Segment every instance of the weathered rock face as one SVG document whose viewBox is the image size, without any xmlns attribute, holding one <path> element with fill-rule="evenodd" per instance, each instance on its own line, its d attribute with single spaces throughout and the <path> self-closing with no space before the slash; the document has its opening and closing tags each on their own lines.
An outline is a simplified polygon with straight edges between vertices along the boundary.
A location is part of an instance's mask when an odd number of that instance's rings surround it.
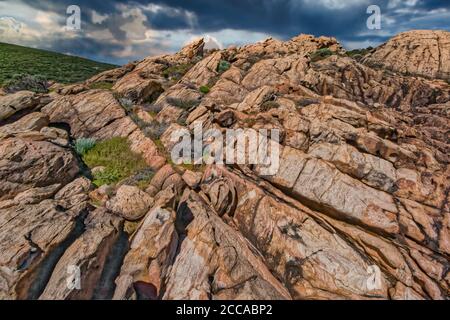
<svg viewBox="0 0 450 320">
<path fill-rule="evenodd" d="M 111 200 L 106 203 L 106 207 L 111 211 L 117 214 L 122 216 L 125 220 L 135 221 L 140 219 L 146 214 L 153 204 L 154 200 L 146 193 L 142 191 L 138 188 L 133 186 L 129 186 L 123 185 L 118 189 L 116 194 Z"/>
<path fill-rule="evenodd" d="M 40 133 L 36 132 L 37 139 L 29 138 L 8 138 L 0 141 L 0 200 L 10 199 L 20 193 L 34 187 L 45 187 L 56 183 L 65 184 L 71 181 L 79 171 L 77 161 L 72 153 L 55 145 L 50 142 L 41 140 Z"/>
<path fill-rule="evenodd" d="M 414 112 L 418 107 L 438 103 L 444 103 L 450 100 L 450 94 L 448 86 L 445 83 L 430 81 L 420 78 L 406 77 L 392 74 L 386 71 L 386 69 L 380 70 L 372 69 L 347 57 L 333 56 L 327 59 L 313 63 L 312 68 L 307 70 L 305 75 L 301 78 L 302 84 L 313 90 L 320 95 L 332 95 L 333 97 L 340 98 L 362 103 L 369 106 L 375 106 L 384 105 L 404 111 L 410 111 Z"/>
<path fill-rule="evenodd" d="M 284 203 L 275 197 L 270 196 L 254 183 L 243 178 L 222 168 L 215 167 L 205 173 L 204 179 L 210 183 L 226 179 L 232 182 L 236 189 L 236 195 L 238 203 L 231 213 L 233 222 L 247 239 L 262 253 L 268 266 L 289 290 L 293 298 L 304 299 L 339 299 L 343 298 L 360 299 L 370 295 L 376 298 L 387 298 L 387 275 L 382 274 L 380 279 L 381 283 L 380 288 L 374 289 L 367 285 L 369 277 L 367 270 L 370 266 L 364 256 L 360 254 L 353 244 L 347 242 L 337 231 L 323 223 L 322 219 L 303 206 L 298 203 L 290 204 Z"/>
<path fill-rule="evenodd" d="M 121 119 L 125 116 L 125 112 L 121 107 L 119 103 L 109 91 L 100 90 L 94 91 L 86 91 L 76 95 L 62 96 L 43 108 L 42 112 L 48 115 L 51 122 L 58 123 L 67 123 L 70 127 L 71 135 L 76 138 L 89 137 L 96 135 L 100 135 L 99 131 L 108 131 L 108 126 L 114 126 L 115 130 L 119 129 L 116 121 Z"/>
<path fill-rule="evenodd" d="M 229 300 L 234 299 L 252 300 L 290 299 L 289 293 L 269 271 L 260 257 L 252 252 L 252 248 L 248 246 L 245 238 L 223 222 L 212 208 L 207 206 L 199 196 L 193 192 L 188 192 L 178 208 L 178 231 L 185 235 L 180 245 L 180 251 L 167 278 L 167 282 L 163 299 L 225 299 Z"/>
<path fill-rule="evenodd" d="M 138 299 L 155 300 L 160 298 L 161 290 L 164 285 L 163 280 L 167 275 L 168 270 L 176 253 L 178 242 L 178 235 L 175 229 L 175 212 L 157 206 L 149 212 L 142 222 L 138 230 L 133 237 L 130 244 L 130 250 L 127 254 L 123 263 L 120 274 L 116 281 L 117 287 L 113 298 L 119 300 L 132 299 Z"/>
<path fill-rule="evenodd" d="M 118 239 L 121 228 L 121 219 L 112 215 L 105 210 L 97 209 L 88 216 L 85 221 L 85 227 L 86 229 L 82 235 L 74 241 L 72 245 L 66 250 L 58 262 L 40 299 L 46 300 L 53 299 L 63 300 L 84 299 L 89 299 L 93 298 L 95 290 L 104 269 L 107 258 L 111 253 L 112 248 Z M 72 282 L 68 281 L 67 274 L 72 271 L 74 267 L 79 268 L 79 272 L 80 278 L 74 278 Z"/>
<path fill-rule="evenodd" d="M 29 110 L 32 110 L 41 106 L 41 103 L 45 101 L 48 103 L 48 98 L 28 91 L 20 91 L 13 94 L 2 96 L 0 96 L 0 124 L 15 114 L 18 113 Z"/>
<path fill-rule="evenodd" d="M 8 299 L 254 299 L 448 299 L 450 295 L 450 143 L 450 86 L 439 78 L 448 80 L 450 63 L 448 32 L 415 31 L 401 34 L 361 59 L 350 58 L 334 38 L 301 35 L 285 43 L 271 38 L 253 45 L 210 52 L 203 50 L 204 40 L 195 41 L 176 54 L 153 57 L 96 76 L 84 83 L 57 88 L 51 99 L 31 103 L 37 97 L 30 93 L 0 96 L 4 122 L 0 122 L 0 299 Z M 272 145 L 280 148 L 279 169 L 268 176 L 265 164 L 204 165 L 188 162 L 177 166 L 170 155 L 177 142 L 171 135 L 181 129 L 192 136 L 200 123 L 203 130 L 240 129 L 243 137 L 252 129 L 279 129 L 281 139 Z M 88 178 L 82 177 L 83 165 L 71 148 L 70 140 L 82 138 L 107 139 L 114 137 L 127 137 L 132 151 L 142 154 L 150 168 L 151 176 L 140 173 L 115 185 L 104 185 L 95 189 Z M 68 270 L 79 270 L 80 289 L 68 285 Z M 100 81 L 113 84 L 112 90 L 90 90 L 89 85 Z M 318 50 L 327 48 L 336 54 L 321 60 L 313 57 Z M 209 147 L 218 142 L 206 134 L 202 142 Z M 198 90 L 207 85 L 209 90 Z"/>
<path fill-rule="evenodd" d="M 50 275 L 54 265 L 67 247 L 78 235 L 82 230 L 82 225 L 87 206 L 87 193 L 91 186 L 90 181 L 80 178 L 69 184 L 57 193 L 61 186 L 57 185 L 51 188 L 30 190 L 15 199 L 9 203 L 1 202 L 0 217 L 0 244 L 1 248 L 0 263 L 0 298 L 5 299 L 36 299 L 45 287 L 46 281 Z"/>
<path fill-rule="evenodd" d="M 402 73 L 406 74 L 423 76 L 429 78 L 437 78 L 446 80 L 450 80 L 450 67 L 449 63 L 450 57 L 450 32 L 444 31 L 417 30 L 399 34 L 378 48 L 364 60 L 366 64 L 380 66 Z"/>
<path fill-rule="evenodd" d="M 73 138 L 93 138 L 97 140 L 103 140 L 115 137 L 122 137 L 127 138 L 130 143 L 131 150 L 142 155 L 148 164 L 154 169 L 158 169 L 165 164 L 165 159 L 160 155 L 156 145 L 152 140 L 145 136 L 141 130 L 126 114 L 125 110 L 111 92 L 107 90 L 92 90 L 73 95 L 60 96 L 42 109 L 42 112 L 48 116 L 51 123 L 64 124 L 70 127 L 70 132 Z"/>
</svg>

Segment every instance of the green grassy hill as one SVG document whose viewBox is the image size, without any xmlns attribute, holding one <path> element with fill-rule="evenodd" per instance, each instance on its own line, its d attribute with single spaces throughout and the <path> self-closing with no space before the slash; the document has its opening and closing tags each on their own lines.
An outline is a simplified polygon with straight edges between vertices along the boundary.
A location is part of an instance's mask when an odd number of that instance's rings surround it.
<svg viewBox="0 0 450 320">
<path fill-rule="evenodd" d="M 36 49 L 14 45 L 4 43 L 0 43 L 0 86 L 7 80 L 11 78 L 14 74 L 20 74 L 41 75 L 47 79 L 66 84 L 86 80 L 94 75 L 113 68 L 118 67 L 113 65 L 101 63 L 78 57 Z"/>
</svg>

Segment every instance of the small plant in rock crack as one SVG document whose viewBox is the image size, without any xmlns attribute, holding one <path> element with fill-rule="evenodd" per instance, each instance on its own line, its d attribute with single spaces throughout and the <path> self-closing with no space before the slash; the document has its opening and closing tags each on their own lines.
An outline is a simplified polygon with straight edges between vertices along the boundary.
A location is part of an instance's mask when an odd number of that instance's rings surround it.
<svg viewBox="0 0 450 320">
<path fill-rule="evenodd" d="M 162 105 L 158 104 L 147 104 L 143 106 L 144 110 L 150 114 L 152 116 L 156 116 L 162 109 Z"/>
<path fill-rule="evenodd" d="M 267 101 L 263 103 L 260 108 L 262 112 L 266 112 L 272 109 L 275 109 L 280 107 L 279 103 L 278 103 L 275 101 Z"/>
<path fill-rule="evenodd" d="M 182 126 L 186 126 L 187 124 L 187 119 L 189 115 L 189 112 L 183 111 L 183 112 L 177 120 L 177 124 L 181 125 Z"/>
<path fill-rule="evenodd" d="M 328 48 L 324 48 L 317 50 L 317 51 L 310 55 L 311 61 L 311 62 L 315 62 L 319 61 L 336 54 L 337 53 L 333 51 Z"/>
<path fill-rule="evenodd" d="M 196 107 L 200 104 L 200 100 L 187 100 L 173 97 L 169 97 L 165 100 L 171 105 L 180 108 L 184 110 L 188 111 L 195 107 Z"/>
<path fill-rule="evenodd" d="M 149 122 L 151 123 L 146 123 L 146 126 L 141 130 L 143 131 L 144 135 L 148 137 L 154 141 L 159 140 L 169 126 L 168 124 L 159 122 L 154 120 L 155 121 Z"/>
<path fill-rule="evenodd" d="M 231 65 L 228 61 L 222 60 L 221 60 L 218 65 L 217 70 L 219 73 L 223 73 L 230 69 Z"/>
<path fill-rule="evenodd" d="M 140 118 L 139 116 L 134 113 L 130 113 L 129 116 L 134 123 L 141 129 L 143 129 L 148 126 L 148 123 Z"/>
<path fill-rule="evenodd" d="M 90 89 L 98 89 L 107 90 L 111 90 L 114 85 L 114 83 L 103 81 L 99 82 L 91 83 L 89 86 Z"/>
<path fill-rule="evenodd" d="M 149 186 L 151 181 L 155 174 L 153 170 L 149 168 L 145 168 L 145 169 L 140 170 L 135 174 L 124 180 L 119 183 L 122 185 L 132 185 L 136 186 L 141 189 L 144 190 Z"/>
<path fill-rule="evenodd" d="M 182 78 L 193 66 L 193 63 L 188 63 L 186 64 L 180 64 L 171 66 L 165 69 L 162 73 L 163 76 L 167 79 L 178 80 Z"/>
<path fill-rule="evenodd" d="M 358 61 L 362 60 L 364 57 L 373 51 L 373 47 L 369 47 L 365 49 L 357 49 L 349 51 L 346 52 L 346 56 L 347 56 L 354 59 Z"/>
<path fill-rule="evenodd" d="M 204 94 L 208 94 L 210 91 L 210 87 L 206 85 L 202 86 L 199 88 L 199 90 L 200 92 Z"/>
<path fill-rule="evenodd" d="M 121 98 L 118 99 L 118 100 L 120 104 L 127 112 L 131 112 L 134 106 L 134 102 L 131 99 L 123 97 Z"/>
<path fill-rule="evenodd" d="M 96 144 L 96 140 L 91 138 L 80 138 L 75 141 L 75 151 L 81 156 L 85 155 L 87 152 L 94 148 Z"/>
</svg>

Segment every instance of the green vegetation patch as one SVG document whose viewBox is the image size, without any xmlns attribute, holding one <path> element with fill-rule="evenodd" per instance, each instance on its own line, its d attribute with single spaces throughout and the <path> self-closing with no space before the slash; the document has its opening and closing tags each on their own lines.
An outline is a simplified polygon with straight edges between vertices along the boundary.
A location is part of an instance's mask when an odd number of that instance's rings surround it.
<svg viewBox="0 0 450 320">
<path fill-rule="evenodd" d="M 222 60 L 221 60 L 218 65 L 217 71 L 220 73 L 223 73 L 230 69 L 231 65 L 228 61 Z"/>
<path fill-rule="evenodd" d="M 193 66 L 193 64 L 192 63 L 189 63 L 185 64 L 180 64 L 171 66 L 164 70 L 162 73 L 165 78 L 170 79 L 178 80 L 182 78 Z"/>
<path fill-rule="evenodd" d="M 48 91 L 49 85 L 47 80 L 44 76 L 40 75 L 19 74 L 15 74 L 9 79 L 3 82 L 3 85 L 6 91 L 11 93 L 24 90 L 32 91 L 38 93 L 47 93 Z"/>
<path fill-rule="evenodd" d="M 337 53 L 333 51 L 328 48 L 322 48 L 311 54 L 310 57 L 312 62 L 316 62 L 324 59 L 331 56 L 336 54 Z"/>
<path fill-rule="evenodd" d="M 202 86 L 199 88 L 199 90 L 200 92 L 204 94 L 208 94 L 210 91 L 210 87 L 206 85 Z"/>
<path fill-rule="evenodd" d="M 97 186 L 108 184 L 114 184 L 146 168 L 147 166 L 142 156 L 131 151 L 129 143 L 126 138 L 115 137 L 114 138 L 99 142 L 82 156 L 83 160 L 90 169 L 101 166 L 106 168 L 104 170 L 94 174 L 94 179 L 93 183 Z"/>
<path fill-rule="evenodd" d="M 347 56 L 354 59 L 358 61 L 362 60 L 364 57 L 373 51 L 373 48 L 371 47 L 367 47 L 369 48 L 361 49 L 357 49 L 349 51 L 346 52 L 346 56 Z"/>
<path fill-rule="evenodd" d="M 96 143 L 95 139 L 89 138 L 79 138 L 81 139 L 77 139 L 75 143 L 75 149 L 77 153 L 81 156 L 85 155 L 87 152 L 95 147 Z"/>
<path fill-rule="evenodd" d="M 183 109 L 188 111 L 193 108 L 198 106 L 200 104 L 200 100 L 190 100 L 172 97 L 168 97 L 166 100 L 169 104 L 175 107 Z"/>
<path fill-rule="evenodd" d="M 373 49 L 373 47 L 367 47 L 369 48 L 361 49 L 357 49 L 349 51 L 346 52 L 346 55 L 350 57 L 357 57 L 362 56 L 362 57 L 366 55 L 372 51 Z"/>
<path fill-rule="evenodd" d="M 265 101 L 261 106 L 261 110 L 262 112 L 266 112 L 272 109 L 275 109 L 280 107 L 279 103 L 278 103 L 274 101 Z"/>
<path fill-rule="evenodd" d="M 94 82 L 96 83 L 91 83 L 89 86 L 90 89 L 96 89 L 111 90 L 114 85 L 113 83 L 109 82 Z"/>
<path fill-rule="evenodd" d="M 31 48 L 8 44 L 4 43 L 0 43 L 0 86 L 3 86 L 5 82 L 20 74 L 37 75 L 46 79 L 64 84 L 74 83 L 84 81 L 101 72 L 118 67 L 110 64 L 101 63 L 78 57 Z"/>
</svg>

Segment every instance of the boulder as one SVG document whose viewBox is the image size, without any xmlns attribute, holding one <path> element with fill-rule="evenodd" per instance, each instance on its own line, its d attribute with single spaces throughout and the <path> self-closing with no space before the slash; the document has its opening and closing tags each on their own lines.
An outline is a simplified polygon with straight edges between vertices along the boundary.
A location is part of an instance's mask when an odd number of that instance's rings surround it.
<svg viewBox="0 0 450 320">
<path fill-rule="evenodd" d="M 135 221 L 140 219 L 146 214 L 153 204 L 154 202 L 153 198 L 149 195 L 137 187 L 133 186 L 121 185 L 117 191 L 115 196 L 110 200 L 106 204 L 106 208 L 112 212 L 117 214 L 121 216 L 125 219 L 131 221 Z"/>
<path fill-rule="evenodd" d="M 38 106 L 40 102 L 40 96 L 32 92 L 28 91 L 20 91 L 15 93 L 3 96 L 0 96 L 0 122 L 7 119 L 16 113 L 20 112 L 24 110 L 32 110 Z"/>
<path fill-rule="evenodd" d="M 286 300 L 291 298 L 288 292 L 270 272 L 264 264 L 260 256 L 256 255 L 242 236 L 222 221 L 212 208 L 208 207 L 195 192 L 189 192 L 181 203 L 177 213 L 178 219 L 176 226 L 178 231 L 186 235 L 180 246 L 180 251 L 167 277 L 165 291 L 163 296 L 164 300 L 183 299 L 205 300 L 210 298 L 221 300 L 264 300 L 279 299 Z"/>
<path fill-rule="evenodd" d="M 78 162 L 74 155 L 68 150 L 55 145 L 51 142 L 45 141 L 18 138 L 17 137 L 0 140 L 0 200 L 10 199 L 14 197 L 18 194 L 30 188 L 50 186 L 58 183 L 65 184 L 73 180 L 79 171 Z"/>
<path fill-rule="evenodd" d="M 164 287 L 164 281 L 176 252 L 178 241 L 178 235 L 176 232 L 174 223 L 175 217 L 175 212 L 158 207 L 154 207 L 143 220 L 130 243 L 130 250 L 127 254 L 121 269 L 119 277 L 115 280 L 117 285 L 113 299 L 120 300 L 157 300 L 162 293 L 161 291 Z"/>
</svg>

